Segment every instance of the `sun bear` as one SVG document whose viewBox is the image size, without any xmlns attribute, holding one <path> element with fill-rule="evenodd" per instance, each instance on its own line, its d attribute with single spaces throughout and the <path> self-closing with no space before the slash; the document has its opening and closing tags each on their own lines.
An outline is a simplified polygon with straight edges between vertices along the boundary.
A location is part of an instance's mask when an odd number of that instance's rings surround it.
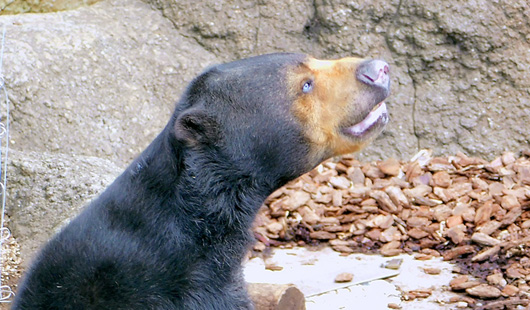
<svg viewBox="0 0 530 310">
<path fill-rule="evenodd" d="M 303 54 L 279 53 L 253 57 L 208 68 L 191 82 L 179 101 L 166 127 L 134 162 L 97 198 L 91 203 L 41 250 L 20 284 L 12 310 L 65 309 L 80 310 L 97 309 L 128 310 L 253 309 L 242 275 L 242 261 L 253 241 L 250 230 L 255 216 L 267 196 L 287 182 L 309 171 L 324 160 L 333 156 L 359 151 L 379 134 L 389 119 L 384 101 L 390 93 L 389 68 L 385 61 L 348 58 L 336 60 L 319 60 Z"/>
</svg>

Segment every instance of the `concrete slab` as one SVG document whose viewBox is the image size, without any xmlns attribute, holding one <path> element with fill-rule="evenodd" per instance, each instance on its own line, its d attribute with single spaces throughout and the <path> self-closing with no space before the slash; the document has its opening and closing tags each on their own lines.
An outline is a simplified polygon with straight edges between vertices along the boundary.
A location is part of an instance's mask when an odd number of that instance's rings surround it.
<svg viewBox="0 0 530 310">
<path fill-rule="evenodd" d="M 354 254 L 343 256 L 327 247 L 316 251 L 305 248 L 281 249 L 274 249 L 273 255 L 265 260 L 258 258 L 254 258 L 248 261 L 245 266 L 245 277 L 248 282 L 261 282 L 282 284 L 293 283 L 306 295 L 306 306 L 308 310 L 358 309 L 361 304 L 363 309 L 388 309 L 388 304 L 393 303 L 399 305 L 404 309 L 418 310 L 431 309 L 454 309 L 456 304 L 446 305 L 449 298 L 457 295 L 449 290 L 448 283 L 453 277 L 452 273 L 453 265 L 438 258 L 425 261 L 416 260 L 410 255 L 402 255 L 390 258 L 377 255 Z M 410 301 L 401 301 L 402 291 L 418 290 L 416 289 L 432 289 L 432 295 L 427 298 Z M 339 284 L 334 282 L 335 277 L 342 272 L 347 272 L 354 275 L 352 282 Z M 402 259 L 402 263 L 397 270 L 389 269 L 384 267 L 391 259 Z M 434 275 L 427 274 L 422 270 L 427 267 L 440 269 L 440 274 Z M 273 271 L 265 268 L 270 265 L 281 267 L 281 270 Z"/>
</svg>

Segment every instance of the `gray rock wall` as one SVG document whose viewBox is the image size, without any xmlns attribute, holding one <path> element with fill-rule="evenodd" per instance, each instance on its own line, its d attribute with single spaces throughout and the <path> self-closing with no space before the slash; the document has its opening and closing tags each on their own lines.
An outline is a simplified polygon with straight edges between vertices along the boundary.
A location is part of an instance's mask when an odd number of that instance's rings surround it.
<svg viewBox="0 0 530 310">
<path fill-rule="evenodd" d="M 529 145 L 530 97 L 530 8 L 526 1 L 425 2 L 421 1 L 266 1 L 188 1 L 150 0 L 151 7 L 138 1 L 129 0 L 120 2 L 104 1 L 90 7 L 66 12 L 2 17 L 8 28 L 5 62 L 5 74 L 15 108 L 13 141 L 15 148 L 99 156 L 125 164 L 144 148 L 165 123 L 175 101 L 188 81 L 209 64 L 274 51 L 300 51 L 324 58 L 334 58 L 352 55 L 385 59 L 392 64 L 392 95 L 388 103 L 392 119 L 384 135 L 360 157 L 370 159 L 390 157 L 407 158 L 422 148 L 432 148 L 437 154 L 461 151 L 491 159 L 505 150 L 517 151 Z"/>
<path fill-rule="evenodd" d="M 202 47 L 226 60 L 274 51 L 302 51 L 319 57 L 334 58 L 352 55 L 383 58 L 391 63 L 393 76 L 392 97 L 387 101 L 392 119 L 386 133 L 371 147 L 360 155 L 365 158 L 384 158 L 390 156 L 407 158 L 422 148 L 432 148 L 437 154 L 453 154 L 458 151 L 491 159 L 505 150 L 519 151 L 529 145 L 530 129 L 527 125 L 530 120 L 530 6 L 526 0 L 478 1 L 391 1 L 387 0 L 365 1 L 224 1 L 203 1 L 147 0 L 173 22 L 179 32 L 195 39 Z"/>
<path fill-rule="evenodd" d="M 108 160 L 94 157 L 47 153 L 43 152 L 23 152 L 10 150 L 9 159 L 7 196 L 8 206 L 8 213 L 11 219 L 9 228 L 21 246 L 21 256 L 26 264 L 35 251 L 55 233 L 61 229 L 64 225 L 98 194 L 103 191 L 123 170 Z"/>
<path fill-rule="evenodd" d="M 130 1 L 107 1 L 77 10 L 46 14 L 28 14 L 12 16 L 4 16 L 0 18 L 7 27 L 4 61 L 4 73 L 12 104 L 11 147 L 20 150 L 54 152 L 94 156 L 110 159 L 123 167 L 150 142 L 167 122 L 174 105 L 184 87 L 203 67 L 219 61 L 214 55 L 200 47 L 191 39 L 182 37 L 162 15 L 142 2 Z"/>
</svg>

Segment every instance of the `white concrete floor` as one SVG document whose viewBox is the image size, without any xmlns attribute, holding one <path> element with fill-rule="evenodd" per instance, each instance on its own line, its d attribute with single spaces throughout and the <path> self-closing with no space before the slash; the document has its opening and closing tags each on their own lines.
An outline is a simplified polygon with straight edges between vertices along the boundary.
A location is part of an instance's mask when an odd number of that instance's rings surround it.
<svg viewBox="0 0 530 310">
<path fill-rule="evenodd" d="M 306 304 L 307 310 L 320 310 L 359 309 L 380 310 L 389 309 L 388 304 L 393 303 L 399 305 L 404 309 L 410 310 L 443 309 L 455 309 L 457 304 L 446 304 L 449 298 L 456 295 L 447 287 L 453 276 L 452 271 L 453 265 L 438 258 L 425 261 L 415 260 L 411 255 L 402 255 L 390 258 L 377 255 L 354 254 L 347 256 L 342 256 L 328 247 L 315 251 L 304 248 L 284 249 L 274 249 L 273 255 L 265 261 L 260 258 L 254 258 L 247 262 L 245 268 L 245 275 L 247 282 L 287 284 L 291 283 L 297 286 L 306 296 Z M 401 301 L 402 291 L 416 290 L 418 289 L 433 289 L 433 294 L 427 298 L 410 301 Z M 334 282 L 335 277 L 341 272 L 348 272 L 354 275 L 352 282 L 340 284 Z M 387 269 L 382 266 L 394 258 L 404 259 L 398 270 Z M 440 269 L 441 273 L 437 275 L 430 275 L 423 272 L 423 267 L 432 267 Z M 264 268 L 268 263 L 284 268 L 279 271 L 272 271 Z"/>
</svg>

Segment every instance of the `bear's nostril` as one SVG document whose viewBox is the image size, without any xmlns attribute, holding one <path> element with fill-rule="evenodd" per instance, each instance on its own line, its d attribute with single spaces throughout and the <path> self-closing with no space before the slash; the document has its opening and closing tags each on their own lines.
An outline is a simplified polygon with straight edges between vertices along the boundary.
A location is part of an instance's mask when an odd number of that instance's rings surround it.
<svg viewBox="0 0 530 310">
<path fill-rule="evenodd" d="M 369 76 L 365 74 L 362 75 L 367 79 L 372 82 L 374 82 L 374 79 Z"/>
<path fill-rule="evenodd" d="M 364 62 L 360 64 L 357 70 L 357 78 L 362 82 L 369 85 L 377 86 L 385 88 L 389 88 L 389 65 L 385 61 L 379 60 L 370 60 Z"/>
</svg>

